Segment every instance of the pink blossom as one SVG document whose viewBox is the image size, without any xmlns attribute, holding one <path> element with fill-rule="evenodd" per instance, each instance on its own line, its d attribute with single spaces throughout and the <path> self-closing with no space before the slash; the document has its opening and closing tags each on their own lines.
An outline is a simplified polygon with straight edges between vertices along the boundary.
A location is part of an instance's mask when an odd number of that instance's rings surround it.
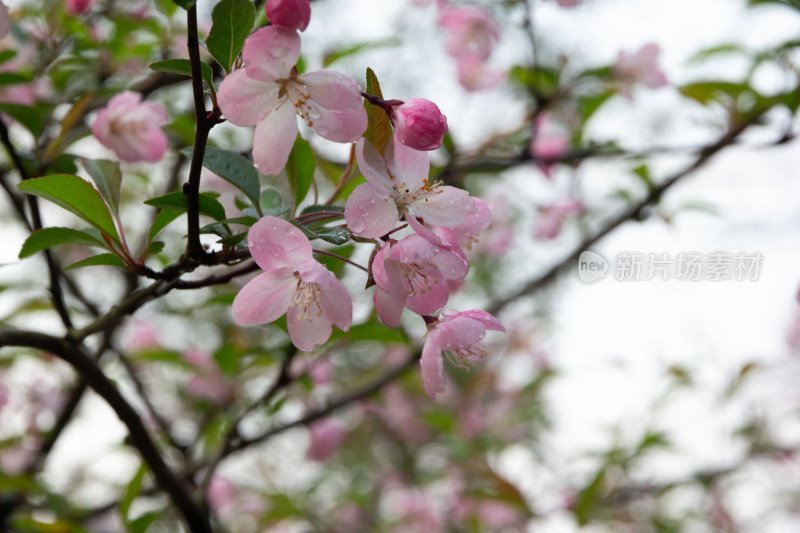
<svg viewBox="0 0 800 533">
<path fill-rule="evenodd" d="M 474 198 L 475 212 L 469 214 L 463 222 L 449 228 L 439 227 L 434 228 L 434 232 L 446 243 L 452 247 L 460 255 L 465 258 L 467 257 L 462 249 L 471 250 L 474 244 L 478 242 L 480 235 L 492 224 L 492 212 L 490 206 L 483 200 L 479 198 Z"/>
<path fill-rule="evenodd" d="M 337 452 L 341 446 L 346 436 L 346 429 L 343 424 L 335 419 L 328 417 L 309 424 L 310 436 L 310 442 L 306 453 L 306 457 L 311 460 L 318 461 L 323 461 L 327 459 Z"/>
<path fill-rule="evenodd" d="M 186 390 L 192 397 L 208 400 L 220 404 L 227 404 L 234 398 L 234 386 L 226 377 L 212 356 L 200 349 L 189 349 L 184 354 L 184 359 L 195 367 L 195 374 L 186 385 Z"/>
<path fill-rule="evenodd" d="M 168 147 L 168 139 L 161 127 L 168 122 L 168 116 L 165 110 L 160 104 L 153 102 L 142 102 L 140 93 L 125 91 L 113 97 L 104 108 L 99 111 L 92 128 L 95 137 L 105 146 L 113 150 L 120 159 L 127 162 L 143 161 L 152 162 L 159 161 L 164 155 Z"/>
<path fill-rule="evenodd" d="M 248 234 L 248 246 L 253 259 L 265 271 L 246 284 L 237 295 L 233 303 L 233 316 L 239 325 L 262 324 L 271 322 L 288 312 L 287 325 L 290 338 L 299 349 L 309 351 L 329 340 L 333 324 L 345 331 L 349 329 L 352 317 L 352 305 L 350 297 L 342 283 L 328 270 L 314 259 L 310 242 L 301 230 L 284 220 L 267 215 L 251 227 Z"/>
<path fill-rule="evenodd" d="M 538 240 L 550 240 L 556 238 L 559 234 L 562 228 L 564 222 L 569 216 L 583 212 L 583 205 L 579 200 L 572 198 L 568 198 L 556 202 L 540 211 L 539 218 L 534 230 L 534 237 Z"/>
<path fill-rule="evenodd" d="M 468 266 L 465 260 L 445 246 L 438 246 L 422 236 L 414 234 L 407 237 L 398 242 L 390 241 L 376 254 L 372 264 L 372 273 L 376 283 L 376 289 L 373 297 L 378 315 L 385 324 L 395 327 L 399 325 L 404 306 L 421 315 L 431 315 L 446 304 L 449 297 L 449 289 L 447 281 L 461 279 L 467 274 Z"/>
<path fill-rule="evenodd" d="M 633 53 L 620 51 L 613 69 L 619 83 L 619 92 L 628 99 L 632 98 L 632 88 L 635 83 L 641 83 L 650 88 L 656 88 L 668 84 L 665 74 L 659 68 L 657 62 L 660 51 L 658 44 L 650 42 L 644 45 L 637 51 Z"/>
<path fill-rule="evenodd" d="M 265 7 L 267 16 L 272 24 L 296 30 L 303 31 L 307 28 L 310 20 L 311 13 L 310 0 L 268 0 Z"/>
<path fill-rule="evenodd" d="M 496 88 L 506 77 L 506 73 L 502 71 L 487 69 L 485 60 L 480 57 L 476 52 L 466 52 L 459 55 L 456 59 L 458 81 L 468 92 L 474 92 Z"/>
<path fill-rule="evenodd" d="M 553 125 L 550 116 L 545 114 L 537 117 L 534 133 L 529 149 L 532 157 L 536 162 L 540 170 L 544 173 L 546 178 L 550 179 L 552 176 L 552 167 L 555 160 L 560 158 L 566 154 L 569 150 L 570 142 L 566 135 L 556 129 Z"/>
<path fill-rule="evenodd" d="M 350 230 L 358 235 L 369 238 L 381 237 L 391 231 L 402 215 L 409 219 L 411 215 L 423 218 L 431 224 L 447 227 L 459 224 L 471 213 L 475 211 L 474 201 L 465 190 L 428 182 L 429 162 L 427 153 L 415 150 L 403 145 L 396 136 L 386 145 L 384 157 L 364 138 L 359 139 L 355 149 L 359 167 L 367 181 L 356 188 L 347 200 L 345 208 L 345 219 Z"/>
<path fill-rule="evenodd" d="M 7 6 L 0 0 L 0 38 L 4 37 L 9 33 L 10 29 L 10 21 L 9 10 Z"/>
<path fill-rule="evenodd" d="M 495 44 L 499 38 L 499 30 L 496 24 L 486 10 L 477 6 L 450 6 L 443 9 L 439 19 L 439 24 L 447 34 L 446 50 L 449 55 L 457 58 L 467 52 L 476 54 L 481 60 L 486 60 L 490 55 Z"/>
<path fill-rule="evenodd" d="M 444 136 L 448 131 L 447 119 L 440 111 L 436 104 L 426 99 L 417 98 L 405 101 L 392 109 L 392 121 L 395 127 L 395 137 L 403 144 L 416 150 L 427 151 L 436 149 L 440 147 Z"/>
<path fill-rule="evenodd" d="M 242 126 L 256 126 L 253 141 L 253 158 L 260 171 L 266 174 L 277 174 L 285 165 L 298 134 L 297 113 L 322 137 L 337 142 L 355 142 L 367 128 L 367 118 L 358 84 L 351 78 L 337 71 L 323 70 L 300 74 L 294 68 L 299 56 L 300 38 L 296 32 L 288 28 L 277 26 L 270 26 L 259 30 L 247 38 L 243 50 L 245 68 L 234 71 L 223 80 L 218 93 L 218 101 L 223 113 L 232 123 Z"/>
<path fill-rule="evenodd" d="M 439 319 L 429 324 L 427 336 L 420 361 L 424 386 L 427 393 L 433 398 L 439 393 L 444 392 L 446 382 L 443 365 L 442 352 L 458 368 L 468 368 L 472 363 L 483 359 L 488 354 L 480 342 L 488 330 L 506 331 L 496 318 L 483 310 L 473 310 L 464 312 L 445 311 Z"/>
<path fill-rule="evenodd" d="M 65 0 L 64 2 L 67 12 L 72 15 L 80 15 L 85 13 L 91 6 L 94 0 Z"/>
</svg>

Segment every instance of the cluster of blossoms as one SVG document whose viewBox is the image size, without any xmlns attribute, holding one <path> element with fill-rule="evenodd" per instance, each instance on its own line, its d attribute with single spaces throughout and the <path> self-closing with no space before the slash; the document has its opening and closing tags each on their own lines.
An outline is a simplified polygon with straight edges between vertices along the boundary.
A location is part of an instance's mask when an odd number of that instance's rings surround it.
<svg viewBox="0 0 800 533">
<path fill-rule="evenodd" d="M 256 167 L 264 174 L 278 174 L 284 169 L 298 134 L 297 115 L 322 137 L 335 142 L 354 143 L 357 163 L 366 181 L 355 188 L 345 203 L 344 216 L 349 232 L 365 240 L 371 240 L 376 248 L 368 269 L 375 286 L 373 299 L 380 319 L 391 327 L 399 326 L 404 308 L 422 315 L 429 329 L 421 361 L 425 388 L 432 397 L 444 390 L 442 352 L 459 367 L 465 367 L 486 355 L 480 343 L 487 329 L 503 330 L 497 319 L 482 311 L 459 313 L 442 310 L 469 270 L 465 251 L 492 222 L 489 206 L 461 189 L 429 182 L 429 151 L 440 147 L 448 128 L 446 118 L 434 103 L 424 99 L 388 100 L 365 94 L 351 77 L 331 69 L 300 74 L 296 66 L 300 53 L 300 35 L 310 22 L 310 0 L 268 0 L 265 9 L 271 24 L 247 37 L 242 50 L 243 66 L 226 75 L 217 92 L 218 106 L 227 120 L 239 126 L 255 126 L 252 156 Z M 264 272 L 246 284 L 233 301 L 233 317 L 241 325 L 271 323 L 286 313 L 288 334 L 297 348 L 308 352 L 328 341 L 334 325 L 347 332 L 352 322 L 352 303 L 347 290 L 331 271 L 314 259 L 311 242 L 302 230 L 284 219 L 266 215 L 251 226 L 246 240 L 251 256 Z M 169 121 L 165 109 L 155 102 L 143 102 L 139 93 L 127 91 L 114 96 L 98 114 L 92 127 L 95 137 L 125 162 L 158 162 L 166 152 L 169 142 L 161 127 Z M 477 21 L 451 34 L 451 50 L 461 46 L 485 59 L 497 37 L 495 29 L 483 30 Z M 363 136 L 369 125 L 363 97 L 386 112 L 395 133 L 380 150 Z M 457 15 L 457 11 L 443 14 L 445 21 Z M 404 238 L 396 238 L 397 232 L 407 228 Z"/>
<path fill-rule="evenodd" d="M 478 6 L 448 5 L 447 0 L 437 0 L 436 4 L 439 11 L 438 23 L 446 35 L 445 49 L 448 54 L 456 60 L 458 81 L 467 91 L 478 91 L 496 87 L 505 77 L 505 73 L 487 68 L 487 62 L 500 36 L 499 28 L 489 13 L 483 8 Z M 413 4 L 420 6 L 427 4 L 428 0 L 411 0 Z"/>
<path fill-rule="evenodd" d="M 488 206 L 463 190 L 428 181 L 429 163 L 427 151 L 439 147 L 448 128 L 446 119 L 434 103 L 421 99 L 404 101 L 372 99 L 386 111 L 395 130 L 382 152 L 363 137 L 368 123 L 360 86 L 351 78 L 332 69 L 300 74 L 295 67 L 300 51 L 300 32 L 308 25 L 310 10 L 308 0 L 269 0 L 265 6 L 272 25 L 257 31 L 246 40 L 243 50 L 244 65 L 227 76 L 220 86 L 218 101 L 223 115 L 234 124 L 255 127 L 252 156 L 259 171 L 275 175 L 284 168 L 298 132 L 297 114 L 317 133 L 330 141 L 355 143 L 356 160 L 367 182 L 357 186 L 346 202 L 344 216 L 348 229 L 360 238 L 373 240 L 377 249 L 368 268 L 376 286 L 373 299 L 380 319 L 389 326 L 398 326 L 405 307 L 423 316 L 429 329 L 421 360 L 425 390 L 432 396 L 444 390 L 442 352 L 460 368 L 482 358 L 486 353 L 480 343 L 487 329 L 503 330 L 497 319 L 482 311 L 441 311 L 470 268 L 462 246 L 468 246 L 492 221 Z M 266 215 L 251 227 L 247 241 L 252 257 L 264 272 L 249 282 L 239 293 L 233 303 L 233 316 L 240 325 L 270 323 L 286 313 L 289 336 L 298 349 L 309 351 L 328 340 L 334 325 L 347 332 L 352 320 L 352 302 L 344 286 L 328 269 L 314 259 L 311 242 L 299 228 L 282 219 Z M 409 226 L 413 232 L 398 240 L 393 235 Z"/>
</svg>

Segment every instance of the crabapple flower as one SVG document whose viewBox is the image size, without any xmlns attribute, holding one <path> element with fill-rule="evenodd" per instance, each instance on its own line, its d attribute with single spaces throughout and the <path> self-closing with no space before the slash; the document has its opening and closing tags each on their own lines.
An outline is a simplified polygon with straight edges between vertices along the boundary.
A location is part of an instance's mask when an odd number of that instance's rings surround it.
<svg viewBox="0 0 800 533">
<path fill-rule="evenodd" d="M 569 216 L 577 214 L 583 211 L 583 205 L 579 200 L 572 198 L 558 201 L 540 211 L 539 219 L 534 229 L 534 238 L 538 240 L 551 240 L 557 237 L 561 231 L 564 222 Z"/>
<path fill-rule="evenodd" d="M 298 113 L 322 137 L 335 142 L 355 142 L 367 128 L 367 120 L 359 85 L 350 77 L 337 71 L 325 70 L 299 74 L 294 67 L 299 57 L 300 37 L 293 29 L 274 25 L 258 30 L 246 39 L 243 50 L 245 67 L 234 71 L 223 80 L 218 93 L 218 103 L 225 117 L 234 124 L 241 126 L 256 126 L 253 139 L 253 158 L 258 169 L 264 174 L 277 174 L 285 166 L 297 136 L 298 126 L 295 117 Z"/>
<path fill-rule="evenodd" d="M 141 102 L 142 94 L 135 92 L 125 91 L 114 96 L 98 114 L 92 127 L 93 134 L 103 145 L 113 150 L 122 161 L 131 162 L 141 161 L 154 162 L 159 161 L 164 155 L 168 147 L 168 139 L 161 127 L 168 122 L 168 114 L 158 102 Z"/>
<path fill-rule="evenodd" d="M 547 115 L 542 115 L 537 118 L 535 130 L 529 149 L 531 155 L 544 175 L 549 180 L 552 176 L 552 172 L 553 160 L 560 158 L 568 152 L 570 144 L 569 139 L 563 133 L 555 131 L 551 124 L 551 118 Z"/>
<path fill-rule="evenodd" d="M 80 15 L 85 13 L 91 6 L 94 0 L 65 0 L 64 4 L 66 9 L 69 14 L 74 15 Z"/>
<path fill-rule="evenodd" d="M 446 246 L 438 246 L 421 235 L 413 234 L 397 242 L 389 241 L 376 255 L 372 264 L 372 273 L 376 286 L 373 298 L 379 316 L 386 325 L 394 327 L 399 325 L 404 306 L 421 315 L 431 315 L 447 303 L 449 296 L 448 280 L 460 280 L 468 273 L 468 263 Z"/>
<path fill-rule="evenodd" d="M 492 89 L 499 85 L 506 77 L 506 73 L 502 71 L 487 69 L 485 60 L 480 57 L 477 53 L 471 52 L 466 52 L 456 57 L 457 73 L 457 77 L 460 84 L 469 92 L 473 92 Z"/>
<path fill-rule="evenodd" d="M 235 297 L 232 308 L 234 318 L 239 325 L 263 324 L 271 322 L 287 313 L 287 324 L 289 335 L 295 346 L 304 351 L 309 351 L 328 340 L 334 324 L 345 332 L 349 329 L 352 318 L 352 305 L 350 297 L 342 283 L 326 268 L 313 258 L 311 244 L 302 231 L 283 219 L 269 216 L 262 218 L 251 227 L 248 234 L 248 247 L 255 262 L 265 271 L 245 285 Z"/>
<path fill-rule="evenodd" d="M 466 369 L 474 362 L 485 358 L 487 352 L 480 342 L 485 335 L 487 330 L 506 331 L 495 317 L 481 309 L 462 312 L 445 311 L 439 319 L 429 324 L 427 338 L 424 344 L 420 362 L 424 387 L 430 397 L 435 398 L 436 394 L 444 392 L 446 381 L 444 374 L 442 353 L 444 353 L 455 366 Z"/>
<path fill-rule="evenodd" d="M 346 429 L 341 422 L 329 417 L 316 421 L 309 425 L 310 437 L 310 442 L 306 453 L 306 457 L 311 460 L 318 461 L 324 461 L 338 451 L 342 444 L 346 435 Z"/>
<path fill-rule="evenodd" d="M 392 122 L 395 127 L 395 137 L 403 144 L 416 150 L 428 151 L 440 148 L 444 136 L 448 131 L 447 119 L 440 111 L 436 104 L 426 99 L 417 98 L 404 101 L 403 103 L 392 108 Z"/>
<path fill-rule="evenodd" d="M 201 349 L 189 349 L 184 354 L 184 359 L 194 367 L 195 375 L 187 382 L 186 389 L 187 393 L 193 397 L 224 405 L 230 403 L 234 397 L 234 390 L 233 383 L 228 380 L 217 363 L 211 355 Z"/>
<path fill-rule="evenodd" d="M 462 249 L 471 250 L 473 245 L 477 242 L 479 237 L 492 223 L 492 212 L 490 206 L 483 200 L 478 198 L 474 198 L 475 212 L 469 214 L 462 223 L 449 228 L 441 227 L 434 228 L 434 233 L 446 243 L 451 246 L 456 253 L 463 257 L 467 257 Z"/>
<path fill-rule="evenodd" d="M 450 6 L 442 10 L 439 20 L 439 25 L 447 32 L 446 50 L 449 55 L 456 58 L 467 52 L 474 53 L 483 60 L 488 59 L 495 44 L 499 39 L 499 30 L 496 24 L 486 10 L 477 6 Z"/>
<path fill-rule="evenodd" d="M 475 211 L 474 201 L 465 190 L 428 182 L 429 163 L 428 154 L 405 146 L 394 136 L 391 142 L 387 143 L 384 157 L 363 137 L 356 143 L 356 156 L 359 167 L 367 181 L 354 189 L 345 205 L 345 218 L 348 228 L 355 234 L 368 238 L 376 238 L 385 235 L 394 228 L 401 216 L 422 218 L 430 224 L 448 227 L 459 224 Z"/>
<path fill-rule="evenodd" d="M 632 88 L 635 83 L 641 83 L 650 88 L 662 87 L 668 83 L 665 74 L 659 69 L 657 61 L 660 50 L 658 44 L 650 42 L 644 45 L 637 51 L 633 53 L 620 51 L 613 69 L 619 83 L 619 91 L 623 96 L 632 99 Z"/>
<path fill-rule="evenodd" d="M 10 29 L 10 21 L 9 10 L 7 6 L 0 0 L 0 38 L 4 37 L 9 33 Z"/>
<path fill-rule="evenodd" d="M 301 31 L 305 30 L 309 24 L 311 13 L 310 0 L 267 0 L 265 8 L 267 17 L 271 24 Z"/>
</svg>

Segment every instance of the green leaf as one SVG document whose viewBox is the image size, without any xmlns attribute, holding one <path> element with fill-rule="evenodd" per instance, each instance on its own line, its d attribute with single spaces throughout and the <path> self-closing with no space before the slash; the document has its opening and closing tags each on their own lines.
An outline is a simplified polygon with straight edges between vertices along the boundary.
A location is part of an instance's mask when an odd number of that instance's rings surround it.
<svg viewBox="0 0 800 533">
<path fill-rule="evenodd" d="M 381 154 L 384 154 L 385 146 L 391 137 L 392 133 L 391 123 L 386 113 L 381 107 L 375 106 L 370 103 L 365 99 L 364 103 L 368 118 L 368 127 L 363 136 L 376 147 Z M 366 75 L 367 84 L 366 87 L 366 93 L 383 98 L 379 83 L 377 77 L 371 68 L 367 68 Z"/>
<path fill-rule="evenodd" d="M 261 196 L 259 175 L 252 162 L 234 152 L 212 147 L 207 147 L 204 152 L 203 165 L 210 170 L 237 187 L 252 201 L 254 205 L 258 205 Z M 193 147 L 189 147 L 180 151 L 187 157 L 191 159 L 193 152 Z"/>
<path fill-rule="evenodd" d="M 131 533 L 145 533 L 154 522 L 160 518 L 164 511 L 151 511 L 139 516 L 128 524 Z"/>
<path fill-rule="evenodd" d="M 716 81 L 703 81 L 689 84 L 679 88 L 680 92 L 685 96 L 695 100 L 704 105 L 708 104 L 715 101 L 725 103 L 725 100 L 732 101 L 739 97 L 743 92 L 752 92 L 756 94 L 747 84 Z"/>
<path fill-rule="evenodd" d="M 19 256 L 20 259 L 24 259 L 40 251 L 65 244 L 80 244 L 99 247 L 108 249 L 104 242 L 88 232 L 62 227 L 50 227 L 37 230 L 30 234 L 23 244 Z"/>
<path fill-rule="evenodd" d="M 94 181 L 100 193 L 114 212 L 118 214 L 121 192 L 121 186 L 122 174 L 118 163 L 106 160 L 94 160 L 85 158 L 81 158 L 81 163 Z"/>
<path fill-rule="evenodd" d="M 401 45 L 402 41 L 396 38 L 389 38 L 376 41 L 371 41 L 359 43 L 339 50 L 325 53 L 323 60 L 323 67 L 326 68 L 331 64 L 345 57 L 367 50 L 388 46 L 394 46 Z"/>
<path fill-rule="evenodd" d="M 27 83 L 31 81 L 31 77 L 20 73 L 12 72 L 0 72 L 0 86 Z"/>
<path fill-rule="evenodd" d="M 58 174 L 26 180 L 17 185 L 20 191 L 41 197 L 56 204 L 73 213 L 98 228 L 115 241 L 119 243 L 119 237 L 107 206 L 98 192 L 89 183 L 77 176 L 66 174 Z"/>
<path fill-rule="evenodd" d="M 305 198 L 310 188 L 313 179 L 316 162 L 313 152 L 308 142 L 298 136 L 285 168 L 293 193 L 294 207 L 296 208 Z"/>
<path fill-rule="evenodd" d="M 173 0 L 174 3 L 180 7 L 184 8 L 185 10 L 189 10 L 196 2 L 196 0 Z"/>
<path fill-rule="evenodd" d="M 206 42 L 209 51 L 225 70 L 227 72 L 231 72 L 231 67 L 242 49 L 245 41 L 252 29 L 255 19 L 255 8 L 251 0 L 223 0 L 214 7 L 212 14 L 212 20 L 213 24 Z"/>
<path fill-rule="evenodd" d="M 0 64 L 4 63 L 12 59 L 17 56 L 17 51 L 13 49 L 5 49 L 7 50 L 0 51 Z"/>
<path fill-rule="evenodd" d="M 183 75 L 190 77 L 192 76 L 191 63 L 189 59 L 170 59 L 156 62 L 149 65 L 150 68 L 156 71 L 172 74 Z M 201 75 L 203 80 L 209 88 L 213 89 L 213 71 L 210 65 L 201 62 Z"/>
<path fill-rule="evenodd" d="M 238 369 L 238 365 L 240 353 L 233 344 L 226 344 L 214 353 L 214 359 L 225 374 L 231 375 L 235 375 Z"/>
<path fill-rule="evenodd" d="M 177 210 L 181 212 L 186 212 L 187 208 L 187 200 L 184 192 L 175 192 L 145 201 L 145 204 L 160 208 Z M 208 216 L 217 220 L 225 220 L 225 215 L 224 208 L 216 199 L 215 195 L 211 193 L 200 193 L 199 198 L 199 210 L 200 214 Z"/>
<path fill-rule="evenodd" d="M 140 493 L 142 484 L 144 477 L 148 470 L 146 464 L 143 463 L 139 468 L 129 484 L 127 486 L 119 505 L 121 515 L 126 523 L 128 522 L 128 515 L 131 504 Z"/>
<path fill-rule="evenodd" d="M 38 105 L 33 107 L 10 103 L 0 103 L 0 111 L 7 114 L 23 125 L 27 129 L 36 137 L 40 134 L 44 123 L 44 115 L 46 111 L 43 107 Z"/>
<path fill-rule="evenodd" d="M 111 253 L 107 253 L 91 257 L 85 259 L 72 264 L 64 269 L 68 270 L 90 266 L 115 266 L 126 269 L 128 268 L 117 255 Z"/>
<path fill-rule="evenodd" d="M 341 245 L 346 243 L 351 239 L 352 235 L 348 229 L 344 228 L 326 228 L 315 232 L 314 231 L 315 236 L 320 239 L 335 245 Z"/>
<path fill-rule="evenodd" d="M 305 207 L 302 211 L 301 215 L 318 212 L 333 212 L 344 213 L 344 207 L 336 205 L 311 205 Z"/>
<path fill-rule="evenodd" d="M 169 224 L 180 216 L 183 212 L 169 208 L 171 209 L 162 209 L 155 218 L 151 227 L 148 237 L 148 242 L 152 242 L 159 233 Z"/>
</svg>

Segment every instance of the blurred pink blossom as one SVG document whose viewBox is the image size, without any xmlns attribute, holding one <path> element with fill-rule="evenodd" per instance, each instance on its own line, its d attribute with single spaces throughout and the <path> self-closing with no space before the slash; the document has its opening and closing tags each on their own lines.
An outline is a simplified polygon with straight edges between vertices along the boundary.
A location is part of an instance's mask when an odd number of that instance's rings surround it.
<svg viewBox="0 0 800 533">
<path fill-rule="evenodd" d="M 285 27 L 296 30 L 303 31 L 307 28 L 310 20 L 311 13 L 310 0 L 267 0 L 265 8 L 268 20 L 274 25 Z"/>
<path fill-rule="evenodd" d="M 484 8 L 477 6 L 448 6 L 442 10 L 439 19 L 439 24 L 444 30 L 447 35 L 446 48 L 447 53 L 453 57 L 457 58 L 465 53 L 473 53 L 483 60 L 487 60 L 500 36 L 499 28 L 491 16 Z"/>
<path fill-rule="evenodd" d="M 540 210 L 538 219 L 534 229 L 534 238 L 538 240 L 550 240 L 554 239 L 560 234 L 563 224 L 568 217 L 581 213 L 583 210 L 583 205 L 578 199 L 572 198 L 559 200 L 548 206 Z"/>
<path fill-rule="evenodd" d="M 620 51 L 613 69 L 619 84 L 619 93 L 631 100 L 634 83 L 641 83 L 650 88 L 656 88 L 668 84 L 665 74 L 659 68 L 657 62 L 660 51 L 658 44 L 650 42 L 644 45 L 634 53 Z"/>
<path fill-rule="evenodd" d="M 457 75 L 459 83 L 469 92 L 474 92 L 491 89 L 495 88 L 503 82 L 507 76 L 507 72 L 487 68 L 485 60 L 480 57 L 477 53 L 471 52 L 466 52 L 456 57 Z"/>
<path fill-rule="evenodd" d="M 535 124 L 534 133 L 531 141 L 529 150 L 532 157 L 540 169 L 549 180 L 552 176 L 552 167 L 555 159 L 562 157 L 569 151 L 570 143 L 568 137 L 556 128 L 553 124 L 551 117 L 546 114 L 538 116 Z"/>
<path fill-rule="evenodd" d="M 195 374 L 191 378 L 186 386 L 186 391 L 193 397 L 209 400 L 222 405 L 230 403 L 234 396 L 234 387 L 232 382 L 226 377 L 217 363 L 211 355 L 201 349 L 189 349 L 184 354 L 184 359 L 195 367 Z"/>
<path fill-rule="evenodd" d="M 9 33 L 10 29 L 10 21 L 9 10 L 7 6 L 0 0 L 0 38 L 4 37 Z"/>
<path fill-rule="evenodd" d="M 307 459 L 318 461 L 323 461 L 327 459 L 337 452 L 341 446 L 346 435 L 346 429 L 340 421 L 330 417 L 327 417 L 314 422 L 309 425 L 310 437 L 310 442 L 306 454 Z"/>
<path fill-rule="evenodd" d="M 153 102 L 143 102 L 141 93 L 126 91 L 115 95 L 103 109 L 99 111 L 92 128 L 95 137 L 105 146 L 113 150 L 122 161 L 131 162 L 141 161 L 154 162 L 161 160 L 168 147 L 168 138 L 161 128 L 169 121 L 167 113 L 160 104 Z"/>
<path fill-rule="evenodd" d="M 436 104 L 426 99 L 417 98 L 407 100 L 392 108 L 392 122 L 395 127 L 395 137 L 403 144 L 416 150 L 428 151 L 440 148 L 444 136 L 448 131 L 447 119 L 440 111 Z"/>
<path fill-rule="evenodd" d="M 579 6 L 582 2 L 584 0 L 556 0 L 557 3 L 560 7 L 571 8 Z"/>
<path fill-rule="evenodd" d="M 72 15 L 81 15 L 85 13 L 90 8 L 94 1 L 95 0 L 65 0 L 64 2 L 67 12 Z"/>
</svg>

